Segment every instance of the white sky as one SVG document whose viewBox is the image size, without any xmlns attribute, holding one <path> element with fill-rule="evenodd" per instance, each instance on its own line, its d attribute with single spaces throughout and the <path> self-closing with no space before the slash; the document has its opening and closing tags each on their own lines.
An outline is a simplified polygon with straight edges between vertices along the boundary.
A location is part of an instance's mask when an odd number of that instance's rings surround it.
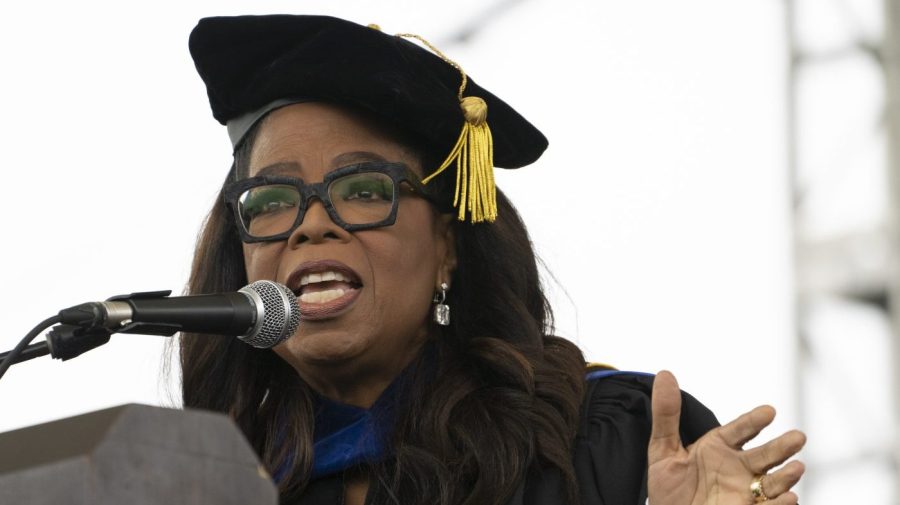
<svg viewBox="0 0 900 505">
<path fill-rule="evenodd" d="M 464 46 L 448 42 L 457 30 L 485 17 L 483 2 L 357 2 L 192 2 L 141 4 L 126 2 L 15 2 L 0 7 L 0 100 L 6 212 L 0 300 L 6 334 L 0 337 L 2 350 L 10 349 L 36 323 L 64 307 L 127 292 L 166 289 L 180 292 L 186 282 L 195 236 L 231 161 L 226 133 L 211 117 L 203 88 L 187 52 L 187 35 L 200 16 L 246 13 L 332 13 L 361 23 L 378 22 L 388 32 L 413 31 L 435 42 L 481 83 L 520 110 L 550 137 L 550 149 L 536 165 L 496 176 L 523 214 L 540 254 L 558 282 L 551 287 L 560 333 L 580 344 L 591 359 L 634 370 L 673 369 L 683 386 L 726 420 L 759 403 L 772 403 L 781 414 L 770 436 L 796 424 L 789 220 L 785 146 L 785 45 L 781 1 L 639 0 L 629 2 L 533 0 L 513 3 Z M 127 402 L 168 404 L 157 375 L 164 338 L 120 335 L 107 345 L 65 364 L 46 358 L 15 366 L 0 383 L 6 407 L 0 416 L 0 431 Z"/>
</svg>

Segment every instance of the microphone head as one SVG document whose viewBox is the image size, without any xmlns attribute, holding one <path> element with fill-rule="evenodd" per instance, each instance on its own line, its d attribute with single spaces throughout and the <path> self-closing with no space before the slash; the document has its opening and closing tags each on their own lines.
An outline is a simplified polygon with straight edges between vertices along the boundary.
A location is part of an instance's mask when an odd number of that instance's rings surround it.
<svg viewBox="0 0 900 505">
<path fill-rule="evenodd" d="M 245 335 L 238 338 L 254 347 L 261 348 L 271 348 L 290 337 L 296 330 L 300 322 L 300 312 L 295 294 L 284 285 L 268 280 L 260 280 L 247 285 L 239 290 L 251 299 L 257 309 L 257 321 L 253 328 Z"/>
</svg>

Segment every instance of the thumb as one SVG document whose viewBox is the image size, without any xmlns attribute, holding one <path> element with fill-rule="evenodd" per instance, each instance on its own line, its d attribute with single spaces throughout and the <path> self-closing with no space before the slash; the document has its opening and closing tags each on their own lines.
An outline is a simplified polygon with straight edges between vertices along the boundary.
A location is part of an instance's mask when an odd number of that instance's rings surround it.
<svg viewBox="0 0 900 505">
<path fill-rule="evenodd" d="M 648 464 L 652 465 L 660 460 L 677 454 L 682 448 L 682 444 L 679 432 L 681 405 L 681 393 L 677 381 L 672 373 L 664 370 L 659 372 L 654 379 L 651 402 L 652 416 L 652 428 L 650 441 L 648 449 Z"/>
</svg>

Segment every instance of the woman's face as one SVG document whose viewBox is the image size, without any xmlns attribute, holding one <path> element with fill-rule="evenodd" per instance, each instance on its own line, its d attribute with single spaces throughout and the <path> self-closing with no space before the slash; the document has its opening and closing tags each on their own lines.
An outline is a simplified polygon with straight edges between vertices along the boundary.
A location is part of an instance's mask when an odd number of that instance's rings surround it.
<svg viewBox="0 0 900 505">
<path fill-rule="evenodd" d="M 432 298 L 442 282 L 448 282 L 455 264 L 449 220 L 438 214 L 426 200 L 402 190 L 395 225 L 350 233 L 333 223 L 319 199 L 312 199 L 302 223 L 287 240 L 243 245 L 248 281 L 268 279 L 283 283 L 300 295 L 301 323 L 295 335 L 275 348 L 275 352 L 293 366 L 309 384 L 323 394 L 353 403 L 355 393 L 348 392 L 363 383 L 380 391 L 412 360 L 426 338 Z M 372 122 L 348 110 L 323 103 L 301 103 L 272 111 L 261 125 L 253 147 L 249 167 L 250 177 L 262 172 L 299 177 L 308 183 L 321 182 L 329 171 L 367 161 L 403 162 L 421 177 L 423 171 L 416 156 Z"/>
</svg>

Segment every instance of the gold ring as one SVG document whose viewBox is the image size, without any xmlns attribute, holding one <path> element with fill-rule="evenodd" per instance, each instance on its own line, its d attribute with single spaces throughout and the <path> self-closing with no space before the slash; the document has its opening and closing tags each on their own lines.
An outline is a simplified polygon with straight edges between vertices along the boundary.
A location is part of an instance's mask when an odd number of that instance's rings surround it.
<svg viewBox="0 0 900 505">
<path fill-rule="evenodd" d="M 752 480 L 750 486 L 750 491 L 754 501 L 754 503 L 761 503 L 769 499 L 764 490 L 762 482 L 764 475 L 756 475 Z"/>
</svg>

